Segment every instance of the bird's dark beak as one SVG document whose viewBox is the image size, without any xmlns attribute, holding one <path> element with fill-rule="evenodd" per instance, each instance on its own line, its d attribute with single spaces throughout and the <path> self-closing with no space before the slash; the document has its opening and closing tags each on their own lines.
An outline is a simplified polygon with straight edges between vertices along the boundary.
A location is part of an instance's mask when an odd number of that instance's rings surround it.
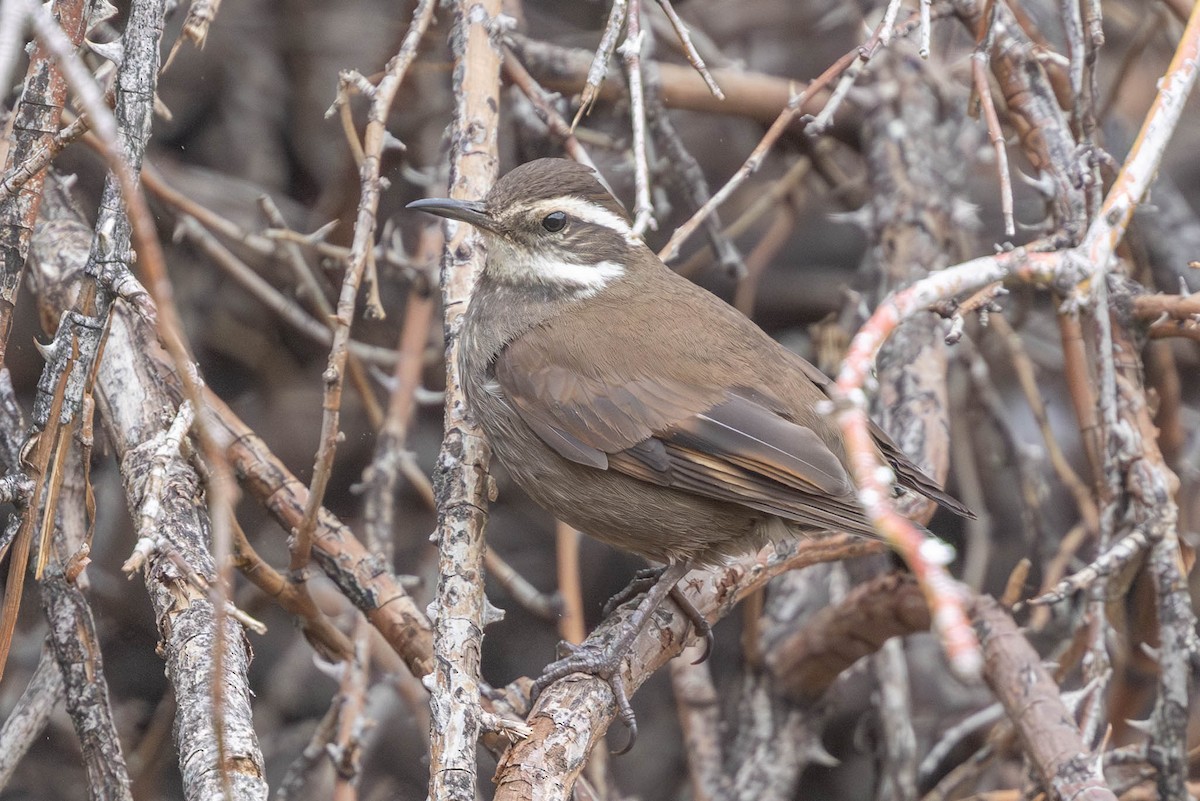
<svg viewBox="0 0 1200 801">
<path fill-rule="evenodd" d="M 495 231 L 495 223 L 482 201 L 467 201 L 444 198 L 428 198 L 415 201 L 407 204 L 406 208 L 419 210 L 435 215 L 468 223 L 474 226 L 490 231 Z"/>
</svg>

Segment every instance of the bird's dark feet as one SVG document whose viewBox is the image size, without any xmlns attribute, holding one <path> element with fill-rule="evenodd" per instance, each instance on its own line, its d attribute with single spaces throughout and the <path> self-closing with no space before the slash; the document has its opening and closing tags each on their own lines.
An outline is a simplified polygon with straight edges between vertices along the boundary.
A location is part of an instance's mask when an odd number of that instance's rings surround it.
<svg viewBox="0 0 1200 801">
<path fill-rule="evenodd" d="M 629 737 L 625 746 L 613 753 L 619 755 L 628 752 L 633 746 L 637 737 L 637 721 L 625 687 L 621 666 L 628 651 L 618 637 L 617 647 L 585 644 L 578 646 L 560 642 L 560 647 L 567 650 L 567 655 L 547 666 L 540 677 L 534 681 L 531 690 L 531 703 L 535 702 L 543 690 L 558 680 L 575 673 L 582 673 L 603 680 L 610 686 L 617 709 L 617 716 L 628 729 Z"/>
<path fill-rule="evenodd" d="M 659 571 L 641 572 L 632 586 L 637 590 L 630 594 L 624 592 L 622 601 L 644 592 L 642 599 L 629 617 L 613 627 L 611 635 L 602 644 L 589 642 L 579 646 L 566 645 L 569 654 L 547 667 L 531 688 L 531 701 L 535 702 L 544 689 L 559 679 L 574 673 L 583 673 L 603 680 L 611 687 L 619 719 L 629 728 L 629 742 L 616 754 L 624 754 L 635 744 L 637 732 L 636 719 L 628 698 L 621 667 L 639 634 L 645 627 L 653 613 L 667 596 L 674 594 L 682 601 L 681 606 L 692 620 L 702 619 L 696 610 L 675 589 L 677 583 L 688 571 L 689 565 L 685 563 L 674 563 Z"/>
<path fill-rule="evenodd" d="M 609 599 L 602 608 L 602 616 L 607 618 L 621 605 L 647 592 L 656 585 L 667 567 L 652 567 L 638 570 L 629 584 Z"/>
<path fill-rule="evenodd" d="M 640 569 L 628 585 L 608 600 L 602 610 L 603 616 L 607 618 L 619 606 L 648 591 L 658 583 L 667 568 L 662 567 Z M 704 640 L 704 650 L 693 664 L 703 663 L 710 656 L 714 641 L 714 637 L 709 623 L 690 601 L 678 586 L 674 586 L 668 594 L 692 624 L 696 634 Z"/>
</svg>

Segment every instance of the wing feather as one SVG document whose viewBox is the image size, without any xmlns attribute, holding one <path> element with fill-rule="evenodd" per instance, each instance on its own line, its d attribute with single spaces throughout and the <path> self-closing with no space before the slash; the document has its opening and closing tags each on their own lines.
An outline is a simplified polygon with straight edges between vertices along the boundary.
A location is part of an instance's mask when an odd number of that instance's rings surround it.
<svg viewBox="0 0 1200 801">
<path fill-rule="evenodd" d="M 821 438 L 835 436 L 828 430 L 818 431 L 791 418 L 784 407 L 752 388 L 700 386 L 666 376 L 624 375 L 596 377 L 589 366 L 562 363 L 563 353 L 522 339 L 510 344 L 494 362 L 494 376 L 508 401 L 539 438 L 565 459 L 593 468 L 614 470 L 638 480 L 732 503 L 799 522 L 804 526 L 871 533 L 853 494 L 853 484 L 838 454 Z M 971 514 L 907 459 L 883 432 L 873 429 L 882 451 L 897 470 L 900 482 L 963 514 Z M 830 380 L 806 362 L 795 356 L 805 375 L 823 389 Z"/>
<path fill-rule="evenodd" d="M 594 468 L 615 470 L 639 480 L 745 506 L 813 526 L 867 530 L 852 496 L 852 484 L 840 461 L 815 432 L 783 417 L 746 392 L 705 389 L 667 380 L 642 376 L 620 383 L 601 381 L 564 366 L 546 362 L 544 353 L 532 354 L 525 349 L 509 347 L 495 363 L 495 378 L 519 415 L 543 441 L 565 459 Z"/>
</svg>

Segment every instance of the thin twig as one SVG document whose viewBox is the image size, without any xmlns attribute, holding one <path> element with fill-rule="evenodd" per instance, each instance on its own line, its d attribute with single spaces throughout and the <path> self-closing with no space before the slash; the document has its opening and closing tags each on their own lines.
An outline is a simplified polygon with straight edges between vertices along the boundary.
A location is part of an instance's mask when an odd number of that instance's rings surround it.
<svg viewBox="0 0 1200 801">
<path fill-rule="evenodd" d="M 677 35 L 689 62 L 702 77 L 714 97 L 720 100 L 724 100 L 725 96 L 694 46 L 685 23 L 680 18 L 669 0 L 657 0 L 668 18 Z"/>
<path fill-rule="evenodd" d="M 64 698 L 64 685 L 61 672 L 48 643 L 43 648 L 37 665 L 25 689 L 12 707 L 0 728 L 0 789 L 7 786 L 21 759 L 40 738 L 51 716 Z"/>
<path fill-rule="evenodd" d="M 1005 235 L 1011 238 L 1016 235 L 1012 187 L 1005 142 L 1000 123 L 995 107 L 987 74 L 988 53 L 986 48 L 977 48 L 972 57 L 972 68 L 976 91 L 980 101 L 989 136 L 994 149 L 1000 184 L 1000 196 Z"/>
<path fill-rule="evenodd" d="M 352 644 L 347 636 L 336 627 L 314 602 L 310 594 L 290 582 L 263 559 L 252 546 L 241 527 L 235 519 L 232 532 L 234 537 L 231 554 L 232 564 L 238 568 L 249 581 L 274 600 L 284 609 L 298 618 L 299 625 L 305 636 L 321 656 L 331 661 L 345 661 L 352 657 Z"/>
<path fill-rule="evenodd" d="M 890 43 L 898 13 L 904 0 L 889 0 L 885 12 L 878 29 L 879 43 L 886 48 Z"/>
<path fill-rule="evenodd" d="M 388 63 L 383 77 L 373 90 L 363 142 L 364 158 L 360 168 L 360 196 L 349 260 L 338 301 L 332 345 L 324 377 L 325 385 L 321 432 L 305 514 L 295 532 L 289 569 L 292 580 L 302 580 L 309 561 L 318 516 L 331 473 L 338 440 L 341 399 L 348 352 L 347 347 L 356 310 L 358 290 L 373 250 L 376 215 L 381 189 L 380 175 L 382 156 L 386 140 L 386 123 L 391 106 L 430 23 L 436 4 L 433 0 L 420 0 L 414 9 L 412 21 L 398 52 Z"/>
<path fill-rule="evenodd" d="M 646 109 L 644 96 L 641 54 L 644 42 L 644 34 L 641 27 L 641 0 L 628 0 L 628 8 L 625 40 L 619 49 L 625 65 L 629 89 L 635 183 L 634 221 L 633 230 L 639 236 L 644 235 L 647 229 L 657 229 L 657 223 L 654 218 L 654 209 L 650 191 L 650 174 L 647 152 Z"/>
<path fill-rule="evenodd" d="M 599 44 L 587 73 L 585 83 L 580 97 L 579 108 L 570 128 L 577 127 L 582 117 L 589 113 L 595 101 L 601 84 L 607 74 L 608 64 L 615 50 L 620 31 L 625 22 L 627 0 L 613 0 L 608 19 Z"/>
<path fill-rule="evenodd" d="M 488 548 L 484 555 L 484 564 L 490 578 L 494 579 L 519 605 L 537 617 L 550 621 L 556 621 L 560 618 L 561 605 L 557 594 L 548 594 L 540 592 L 535 586 L 492 549 Z"/>
<path fill-rule="evenodd" d="M 781 137 L 792 121 L 803 113 L 808 103 L 818 91 L 826 86 L 859 58 L 859 49 L 855 48 L 844 55 L 801 92 L 794 95 L 740 168 L 721 189 L 712 195 L 711 199 L 674 232 L 671 238 L 658 254 L 663 260 L 669 262 L 678 256 L 679 249 L 707 216 L 727 200 L 740 185 L 756 171 L 772 146 Z"/>
<path fill-rule="evenodd" d="M 1028 604 L 1038 606 L 1055 604 L 1081 590 L 1089 588 L 1097 581 L 1118 572 L 1144 553 L 1149 545 L 1146 532 L 1136 529 L 1129 534 L 1116 542 L 1106 551 L 1081 570 L 1064 579 L 1049 591 L 1029 600 Z"/>
<path fill-rule="evenodd" d="M 920 21 L 919 26 L 919 48 L 918 52 L 921 58 L 928 59 L 931 51 L 931 10 L 932 0 L 918 0 Z"/>
<path fill-rule="evenodd" d="M 503 66 L 506 75 L 511 82 L 518 87 L 529 100 L 539 118 L 546 124 L 552 135 L 562 140 L 564 148 L 569 156 L 580 163 L 592 168 L 600 176 L 599 170 L 575 135 L 573 129 L 552 106 L 547 93 L 529 73 L 521 63 L 511 48 L 507 48 Z"/>
<path fill-rule="evenodd" d="M 582 592 L 579 554 L 581 533 L 565 523 L 557 520 L 555 530 L 556 550 L 555 548 L 558 594 L 562 608 L 558 623 L 559 633 L 564 641 L 574 644 L 581 643 L 587 634 L 583 614 Z"/>
</svg>

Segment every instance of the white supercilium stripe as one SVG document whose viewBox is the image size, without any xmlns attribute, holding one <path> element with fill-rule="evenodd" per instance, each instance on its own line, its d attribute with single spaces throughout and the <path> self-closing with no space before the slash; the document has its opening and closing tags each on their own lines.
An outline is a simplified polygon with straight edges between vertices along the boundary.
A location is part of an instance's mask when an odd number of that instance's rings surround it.
<svg viewBox="0 0 1200 801">
<path fill-rule="evenodd" d="M 623 218 L 600 205 L 569 196 L 564 196 L 541 202 L 535 207 L 539 215 L 559 211 L 565 212 L 569 216 L 587 222 L 603 226 L 612 230 L 623 237 L 627 243 L 633 244 L 642 242 Z"/>
</svg>

